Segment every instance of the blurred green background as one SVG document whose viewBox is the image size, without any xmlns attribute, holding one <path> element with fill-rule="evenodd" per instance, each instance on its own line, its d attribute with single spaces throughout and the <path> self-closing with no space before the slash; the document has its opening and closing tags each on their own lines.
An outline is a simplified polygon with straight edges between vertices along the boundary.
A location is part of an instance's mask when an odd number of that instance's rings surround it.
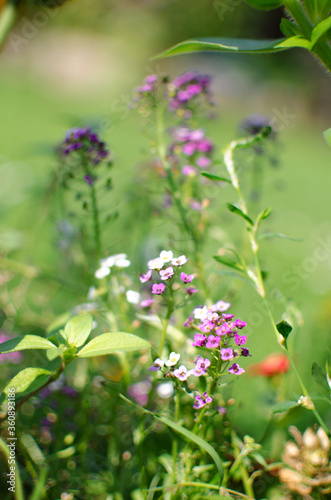
<svg viewBox="0 0 331 500">
<path fill-rule="evenodd" d="M 330 151 L 322 139 L 322 131 L 330 126 L 330 80 L 322 67 L 305 52 L 297 50 L 272 56 L 252 56 L 203 54 L 151 61 L 154 55 L 171 45 L 190 37 L 221 36 L 271 38 L 281 36 L 278 28 L 282 13 L 278 10 L 267 13 L 255 11 L 242 2 L 227 2 L 231 9 L 224 9 L 224 2 L 203 0 L 148 0 L 144 1 L 76 0 L 44 16 L 44 25 L 36 28 L 32 11 L 23 12 L 1 55 L 0 102 L 2 124 L 0 158 L 0 241 L 1 255 L 37 269 L 39 274 L 34 280 L 30 280 L 31 267 L 24 268 L 21 276 L 4 287 L 1 296 L 3 329 L 20 333 L 42 331 L 55 316 L 86 300 L 89 283 L 78 284 L 67 278 L 68 270 L 57 247 L 57 225 L 62 216 L 51 188 L 56 162 L 54 151 L 69 127 L 95 123 L 110 146 L 114 158 L 113 181 L 110 206 L 121 215 L 110 224 L 105 237 L 109 253 L 126 252 L 133 263 L 133 274 L 144 271 L 145 259 L 153 257 L 159 247 L 167 248 L 172 229 L 149 218 L 151 203 L 142 204 L 149 196 L 148 178 L 139 170 L 148 150 L 148 140 L 142 136 L 138 113 L 129 110 L 134 88 L 150 73 L 168 73 L 174 76 L 190 69 L 213 74 L 217 108 L 217 118 L 206 126 L 209 134 L 221 150 L 237 133 L 238 123 L 251 114 L 262 113 L 274 119 L 279 130 L 277 167 L 265 167 L 262 204 L 273 206 L 273 214 L 266 224 L 270 231 L 304 239 L 300 242 L 281 239 L 262 242 L 263 265 L 268 273 L 267 285 L 270 290 L 279 289 L 292 304 L 288 316 L 295 326 L 291 347 L 307 385 L 314 391 L 318 389 L 310 374 L 311 361 L 325 363 L 330 342 L 331 290 Z M 243 376 L 236 384 L 236 396 L 241 402 L 234 419 L 240 418 L 241 431 L 260 437 L 269 414 L 266 390 L 273 391 L 268 381 Z M 263 310 L 258 298 L 243 282 L 235 304 L 235 312 L 243 319 L 250 318 L 249 341 L 256 361 L 278 349 L 266 317 L 259 319 L 251 313 Z M 240 241 L 241 224 L 223 211 L 226 201 L 236 202 L 234 194 L 228 187 L 218 194 L 212 193 L 216 221 L 206 235 L 205 259 L 208 271 L 219 273 L 221 269 L 210 257 L 228 240 Z M 215 290 L 215 301 L 228 291 L 231 277 L 221 276 L 222 280 Z M 292 375 L 287 375 L 287 398 L 296 397 L 299 390 Z M 317 260 L 313 254 L 323 241 L 327 257 Z M 274 306 L 276 320 L 280 319 L 286 307 L 279 303 Z M 305 425 L 311 421 L 309 412 L 303 412 L 301 418 Z M 249 419 L 253 408 L 260 418 Z M 3 271 L 2 282 L 6 283 L 8 271 Z"/>
</svg>

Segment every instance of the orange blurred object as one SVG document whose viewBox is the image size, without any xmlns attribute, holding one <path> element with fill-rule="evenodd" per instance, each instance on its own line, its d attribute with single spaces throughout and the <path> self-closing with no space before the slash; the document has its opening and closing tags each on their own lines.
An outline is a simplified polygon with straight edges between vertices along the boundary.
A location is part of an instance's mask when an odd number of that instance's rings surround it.
<svg viewBox="0 0 331 500">
<path fill-rule="evenodd" d="M 281 373 L 285 373 L 289 370 L 290 366 L 290 362 L 286 354 L 280 353 L 273 353 L 269 355 L 263 360 L 259 363 L 254 364 L 249 367 L 248 371 L 253 375 L 261 375 L 267 377 L 272 377 Z"/>
</svg>

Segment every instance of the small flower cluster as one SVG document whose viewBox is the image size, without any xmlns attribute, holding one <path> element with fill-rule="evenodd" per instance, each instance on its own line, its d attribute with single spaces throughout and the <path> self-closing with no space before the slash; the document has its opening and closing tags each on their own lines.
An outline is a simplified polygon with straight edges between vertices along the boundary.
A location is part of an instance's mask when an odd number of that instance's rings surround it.
<svg viewBox="0 0 331 500">
<path fill-rule="evenodd" d="M 192 108 L 204 102 L 211 105 L 212 101 L 210 89 L 211 77 L 208 75 L 198 74 L 194 72 L 188 72 L 176 78 L 168 84 L 169 104 L 169 108 L 173 111 L 188 111 L 187 115 L 190 117 L 189 114 Z"/>
<path fill-rule="evenodd" d="M 109 156 L 109 152 L 106 148 L 104 142 L 100 140 L 97 134 L 87 127 L 88 128 L 74 128 L 68 131 L 64 141 L 61 146 L 61 151 L 63 156 L 66 157 L 72 153 L 77 152 L 81 153 L 86 161 L 94 165 L 96 165 Z M 92 179 L 84 179 L 88 182 L 92 182 Z"/>
<path fill-rule="evenodd" d="M 242 355 L 244 357 L 251 356 L 247 347 L 241 347 L 246 343 L 247 339 L 246 335 L 241 335 L 237 332 L 246 326 L 246 322 L 239 319 L 233 320 L 234 316 L 225 312 L 230 306 L 230 304 L 219 300 L 217 303 L 208 308 L 206 306 L 197 308 L 193 312 L 193 316 L 189 317 L 184 326 L 194 328 L 202 333 L 195 334 L 192 346 L 213 350 L 222 361 L 228 363 Z M 228 369 L 229 373 L 239 375 L 246 371 L 234 362 Z M 233 339 L 237 347 L 235 349 L 230 345 Z M 197 325 L 194 320 L 199 320 Z"/>
<path fill-rule="evenodd" d="M 194 368 L 188 370 L 184 364 L 177 367 L 180 357 L 180 353 L 171 352 L 167 360 L 163 360 L 158 358 L 154 361 L 153 365 L 149 367 L 149 371 L 156 372 L 165 368 L 166 370 L 164 374 L 164 378 L 170 378 L 177 379 L 177 381 L 185 383 L 189 376 L 199 377 L 208 375 L 208 369 L 212 363 L 208 358 L 204 358 L 199 355 L 196 360 Z M 212 402 L 212 397 L 208 396 L 206 392 L 202 395 L 195 395 L 195 402 L 192 408 L 199 409 L 207 404 Z"/>
<path fill-rule="evenodd" d="M 140 280 L 142 284 L 152 280 L 153 271 L 158 272 L 158 277 L 162 282 L 153 284 L 151 292 L 155 295 L 162 295 L 166 288 L 165 282 L 169 281 L 171 284 L 172 281 L 179 272 L 180 268 L 189 260 L 184 254 L 174 259 L 172 251 L 167 251 L 163 250 L 158 257 L 151 260 L 147 263 L 148 269 L 147 274 L 140 274 Z M 182 271 L 179 276 L 180 279 L 183 284 L 187 284 L 192 282 L 194 278 L 194 274 L 188 275 Z M 188 287 L 185 291 L 189 294 L 195 293 L 197 290 L 192 287 Z"/>
<path fill-rule="evenodd" d="M 203 169 L 208 168 L 212 161 L 211 157 L 213 152 L 214 146 L 211 140 L 205 136 L 205 132 L 201 129 L 197 129 L 193 130 L 187 127 L 179 127 L 172 130 L 172 135 L 173 141 L 170 147 L 170 154 L 169 156 L 172 163 L 177 164 L 180 155 L 184 160 L 185 164 L 182 169 L 183 176 L 195 176 L 199 172 L 198 168 Z"/>
<path fill-rule="evenodd" d="M 95 276 L 97 279 L 101 279 L 107 276 L 111 273 L 111 268 L 115 266 L 116 267 L 121 269 L 130 266 L 131 262 L 127 258 L 127 254 L 121 253 L 123 254 L 116 254 L 100 260 L 100 268 L 95 272 Z"/>
</svg>

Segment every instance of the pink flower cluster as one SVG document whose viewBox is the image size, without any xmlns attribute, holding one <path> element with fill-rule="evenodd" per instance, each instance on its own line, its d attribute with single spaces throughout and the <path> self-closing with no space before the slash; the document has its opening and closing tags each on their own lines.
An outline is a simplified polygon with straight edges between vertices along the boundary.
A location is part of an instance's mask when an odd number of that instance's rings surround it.
<svg viewBox="0 0 331 500">
<path fill-rule="evenodd" d="M 200 129 L 196 129 L 194 130 L 187 127 L 179 127 L 172 130 L 172 137 L 173 141 L 170 147 L 170 153 L 169 157 L 173 164 L 178 164 L 179 158 L 180 156 L 184 162 L 182 169 L 183 176 L 195 176 L 199 171 L 199 169 L 205 169 L 209 167 L 212 161 L 211 157 L 213 152 L 214 146 L 211 140 L 205 136 L 204 130 Z"/>
<path fill-rule="evenodd" d="M 189 110 L 205 101 L 209 106 L 212 102 L 210 89 L 211 77 L 208 75 L 198 74 L 194 72 L 188 72 L 176 78 L 168 84 L 169 102 L 169 108 L 174 111 L 183 110 Z"/>
<path fill-rule="evenodd" d="M 152 286 L 151 293 L 155 295 L 162 295 L 166 288 L 165 282 L 172 284 L 173 279 L 179 274 L 179 278 L 184 285 L 192 282 L 194 278 L 194 274 L 189 275 L 183 272 L 179 273 L 179 271 L 184 264 L 189 260 L 184 254 L 178 257 L 173 257 L 173 251 L 161 251 L 160 256 L 147 262 L 148 270 L 145 274 L 140 274 L 139 278 L 142 284 L 151 281 L 152 281 L 153 271 L 158 274 L 158 278 L 162 282 L 155 282 Z M 197 291 L 194 287 L 188 287 L 186 291 L 189 296 Z M 144 300 L 144 307 L 151 305 L 152 299 Z"/>
<path fill-rule="evenodd" d="M 193 311 L 193 316 L 189 317 L 184 326 L 193 328 L 201 332 L 194 335 L 193 346 L 203 348 L 214 350 L 223 362 L 229 362 L 240 356 L 251 356 L 248 348 L 242 346 L 247 343 L 247 335 L 240 335 L 239 332 L 246 326 L 246 322 L 236 319 L 235 321 L 233 315 L 225 312 L 231 305 L 223 301 L 219 301 L 208 309 L 206 306 L 197 308 Z M 229 373 L 238 375 L 243 374 L 245 370 L 235 363 L 229 367 Z M 233 340 L 236 345 L 232 346 L 231 344 Z M 240 351 L 236 347 L 240 347 Z"/>
</svg>

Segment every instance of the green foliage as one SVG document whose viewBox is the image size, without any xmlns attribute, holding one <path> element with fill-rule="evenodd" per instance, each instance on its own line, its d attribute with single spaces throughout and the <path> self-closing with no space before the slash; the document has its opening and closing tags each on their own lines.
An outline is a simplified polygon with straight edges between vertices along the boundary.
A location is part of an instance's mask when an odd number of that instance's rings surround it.
<svg viewBox="0 0 331 500">
<path fill-rule="evenodd" d="M 201 176 L 202 175 L 207 178 L 214 181 L 218 181 L 225 182 L 231 184 L 231 180 L 227 178 L 218 176 L 210 173 L 208 172 L 201 172 Z"/>
<path fill-rule="evenodd" d="M 328 396 L 330 393 L 330 388 L 328 382 L 327 376 L 326 374 L 319 365 L 315 362 L 313 362 L 311 368 L 311 372 L 314 379 L 316 383 L 322 387 Z"/>
<path fill-rule="evenodd" d="M 323 36 L 327 34 L 327 33 L 331 28 L 331 16 L 322 21 L 313 29 L 311 37 L 311 50 L 313 49 L 315 45 Z"/>
<path fill-rule="evenodd" d="M 331 147 L 331 128 L 328 129 L 323 132 L 323 134 L 324 138 L 328 145 Z"/>
<path fill-rule="evenodd" d="M 64 329 L 64 335 L 69 346 L 73 346 L 78 348 L 84 344 L 88 338 L 92 329 L 93 324 L 93 320 L 90 315 L 85 313 L 81 313 L 80 315 L 74 317 L 67 322 Z"/>
<path fill-rule="evenodd" d="M 150 343 L 147 341 L 135 335 L 121 332 L 113 332 L 100 335 L 92 340 L 76 353 L 78 357 L 84 357 L 101 356 L 117 352 L 132 351 L 150 348 Z"/>
<path fill-rule="evenodd" d="M 277 329 L 280 334 L 281 334 L 285 341 L 285 346 L 287 342 L 287 339 L 292 330 L 292 326 L 286 321 L 284 320 L 282 320 L 276 324 Z"/>
<path fill-rule="evenodd" d="M 31 335 L 27 335 L 13 338 L 5 342 L 0 345 L 0 353 L 7 353 L 25 350 L 36 349 L 42 349 L 44 350 L 56 347 L 53 343 L 46 339 L 35 335 Z"/>
<path fill-rule="evenodd" d="M 275 413 L 279 413 L 287 411 L 298 406 L 298 402 L 294 401 L 285 401 L 278 403 L 272 407 L 272 412 Z"/>
<path fill-rule="evenodd" d="M 7 385 L 3 391 L 7 396 L 10 389 L 15 389 L 15 393 L 16 397 L 22 397 L 39 389 L 45 384 L 47 383 L 52 375 L 52 372 L 46 369 L 40 368 L 26 368 L 18 373 Z"/>
<path fill-rule="evenodd" d="M 276 9 L 285 4 L 282 0 L 245 0 L 246 3 L 252 7 L 259 10 L 263 10 L 267 11 L 271 10 Z"/>
<path fill-rule="evenodd" d="M 234 205 L 230 203 L 227 203 L 227 207 L 229 211 L 238 215 L 241 217 L 252 226 L 254 226 L 254 223 L 251 218 L 240 209 Z"/>
</svg>

